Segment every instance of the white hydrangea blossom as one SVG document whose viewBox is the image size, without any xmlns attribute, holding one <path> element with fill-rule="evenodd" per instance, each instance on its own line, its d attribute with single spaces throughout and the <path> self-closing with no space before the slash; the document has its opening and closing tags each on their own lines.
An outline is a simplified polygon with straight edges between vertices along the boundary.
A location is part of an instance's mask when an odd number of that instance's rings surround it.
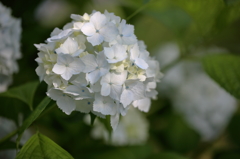
<svg viewBox="0 0 240 159">
<path fill-rule="evenodd" d="M 12 74 L 17 72 L 18 70 L 18 65 L 16 60 L 17 60 L 21 57 L 20 48 L 21 25 L 21 21 L 11 16 L 11 10 L 2 5 L 1 1 L 0 4 L 0 92 L 4 92 L 11 83 L 12 81 Z"/>
<path fill-rule="evenodd" d="M 113 14 L 106 11 L 103 14 L 95 10 L 92 14 L 84 14 L 83 16 L 74 14 L 70 15 L 73 21 L 65 25 L 63 29 L 55 28 L 51 34 L 51 37 L 46 40 L 46 44 L 35 45 L 39 51 L 37 61 L 39 65 L 36 70 L 40 80 L 44 80 L 49 86 L 47 94 L 52 99 L 57 101 L 57 104 L 62 111 L 69 115 L 74 110 L 86 113 L 91 112 L 101 117 L 105 117 L 105 115 L 111 115 L 111 124 L 114 130 L 117 127 L 120 115 L 126 115 L 128 108 L 132 105 L 142 111 L 148 112 L 151 102 L 151 98 L 156 98 L 157 92 L 155 91 L 157 82 L 159 82 L 162 75 L 157 61 L 150 57 L 145 45 L 142 41 L 138 41 L 134 33 L 134 26 L 127 24 L 125 20 Z"/>
<path fill-rule="evenodd" d="M 200 63 L 193 61 L 188 61 L 186 60 L 179 63 L 168 71 L 165 75 L 165 78 L 161 81 L 164 83 L 160 87 L 160 94 L 168 96 L 171 100 L 175 110 L 182 114 L 191 127 L 197 131 L 202 137 L 202 139 L 207 141 L 215 139 L 221 132 L 225 127 L 236 109 L 236 100 L 224 90 L 213 81 L 203 70 Z M 180 53 L 177 44 L 171 43 L 163 46 L 159 51 L 159 56 L 160 64 L 166 65 L 170 63 L 178 57 Z M 168 62 L 160 60 L 163 58 L 169 61 Z M 213 51 L 205 50 L 205 52 L 211 52 Z M 201 51 L 200 57 L 203 53 Z"/>
<path fill-rule="evenodd" d="M 103 123 L 102 123 L 97 119 L 95 119 L 92 130 L 91 131 L 91 136 L 95 139 L 102 139 L 108 144 L 117 146 L 132 145 L 139 145 L 143 144 L 147 141 L 149 133 L 148 132 L 149 128 L 149 124 L 148 121 L 144 115 L 138 110 L 131 107 L 128 111 L 127 115 L 126 115 L 120 119 L 118 126 L 115 131 L 113 131 L 110 138 L 109 137 L 109 133 L 105 127 Z M 90 125 L 90 115 L 86 115 L 85 118 L 85 122 Z"/>
<path fill-rule="evenodd" d="M 0 116 L 0 137 L 1 139 L 5 137 L 10 133 L 17 129 L 18 127 L 16 123 L 14 121 L 4 117 Z M 4 149 L 0 151 L 0 158 L 3 159 L 15 159 L 17 154 L 16 149 Z M 29 129 L 26 129 L 28 130 L 24 131 L 23 135 L 20 141 L 20 144 L 23 145 L 27 142 L 27 140 L 32 136 L 33 132 Z M 20 114 L 18 116 L 20 122 L 18 123 L 21 125 L 23 120 L 23 116 L 24 115 Z M 10 140 L 14 142 L 15 142 L 17 138 L 17 135 L 16 135 Z"/>
</svg>

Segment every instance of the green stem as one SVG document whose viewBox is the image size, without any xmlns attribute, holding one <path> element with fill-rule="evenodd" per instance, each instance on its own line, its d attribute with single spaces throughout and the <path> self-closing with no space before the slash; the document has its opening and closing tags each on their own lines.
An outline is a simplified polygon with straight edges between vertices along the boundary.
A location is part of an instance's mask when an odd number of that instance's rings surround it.
<svg viewBox="0 0 240 159">
<path fill-rule="evenodd" d="M 169 64 L 165 66 L 161 69 L 161 72 L 166 72 L 181 61 L 181 60 L 185 59 L 183 60 L 195 61 L 199 62 L 201 59 L 201 57 L 191 56 L 187 55 L 183 54 L 185 55 L 182 55 L 178 58 L 173 61 Z"/>
<path fill-rule="evenodd" d="M 46 114 L 47 114 L 52 111 L 52 110 L 56 108 L 56 103 L 55 103 L 52 105 L 43 112 L 38 118 L 40 118 Z"/>
<path fill-rule="evenodd" d="M 227 137 L 227 136 L 226 132 L 225 134 L 223 134 L 220 136 L 215 140 L 211 142 L 205 143 L 203 143 L 197 147 L 198 148 L 194 150 L 194 152 L 189 156 L 192 158 L 196 159 L 200 159 L 203 154 L 207 151 L 214 151 L 216 145 L 222 140 Z"/>
<path fill-rule="evenodd" d="M 126 18 L 127 22 L 129 20 L 137 14 L 146 8 L 149 4 L 149 3 L 151 0 L 149 2 L 145 4 L 141 7 L 136 10 L 136 11 Z"/>
<path fill-rule="evenodd" d="M 21 127 L 19 127 L 19 128 L 15 130 L 1 139 L 0 141 L 0 145 L 6 142 L 12 138 L 12 137 L 16 135 Z M 48 109 L 45 109 L 47 110 L 43 112 L 38 118 L 40 118 L 51 111 L 52 110 L 56 107 L 56 104 L 51 105 Z"/>
<path fill-rule="evenodd" d="M 179 58 L 173 61 L 172 62 L 161 69 L 161 72 L 165 72 L 174 66 L 182 60 L 182 57 L 179 57 Z"/>
<path fill-rule="evenodd" d="M 19 129 L 16 129 L 16 130 L 7 135 L 0 140 L 0 145 L 6 142 L 11 139 L 11 138 L 17 134 Z"/>
</svg>

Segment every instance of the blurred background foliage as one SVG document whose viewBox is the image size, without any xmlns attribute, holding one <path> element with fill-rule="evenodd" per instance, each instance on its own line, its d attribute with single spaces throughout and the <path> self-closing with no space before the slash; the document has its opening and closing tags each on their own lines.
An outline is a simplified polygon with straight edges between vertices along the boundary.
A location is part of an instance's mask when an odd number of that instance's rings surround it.
<svg viewBox="0 0 240 159">
<path fill-rule="evenodd" d="M 143 40 L 147 46 L 149 51 L 152 56 L 156 56 L 158 48 L 163 44 L 170 41 L 176 41 L 179 45 L 182 56 L 190 54 L 200 48 L 205 48 L 212 46 L 223 48 L 232 54 L 240 55 L 240 0 L 90 0 L 69 0 L 65 1 L 55 0 L 49 0 L 45 7 L 42 0 L 0 0 L 4 5 L 11 8 L 13 16 L 22 19 L 22 33 L 21 50 L 23 57 L 19 61 L 20 68 L 18 73 L 14 75 L 14 81 L 10 88 L 18 86 L 28 82 L 39 81 L 35 71 L 37 64 L 34 59 L 37 57 L 37 50 L 33 44 L 43 43 L 50 35 L 51 31 L 56 27 L 62 28 L 64 24 L 70 22 L 70 13 L 83 15 L 85 12 L 90 13 L 94 10 L 104 11 L 105 9 L 114 13 L 124 19 L 128 18 L 127 22 L 135 26 L 135 33 L 139 40 Z M 158 99 L 152 102 L 151 110 L 146 115 L 150 123 L 149 138 L 147 144 L 140 146 L 126 146 L 118 147 L 105 145 L 102 140 L 95 140 L 90 137 L 90 133 L 91 127 L 85 124 L 83 120 L 84 114 L 78 112 L 74 112 L 68 116 L 61 112 L 57 107 L 47 108 L 39 118 L 34 123 L 31 129 L 33 132 L 37 130 L 44 134 L 54 141 L 71 154 L 74 158 L 99 159 L 116 159 L 120 158 L 133 159 L 180 159 L 191 158 L 208 159 L 212 158 L 217 159 L 240 159 L 240 111 L 238 109 L 228 125 L 225 131 L 221 133 L 220 137 L 210 142 L 203 142 L 199 134 L 191 128 L 181 116 L 173 110 L 170 100 L 159 95 Z M 23 119 L 26 119 L 31 112 L 26 103 L 18 99 L 1 97 L 0 115 L 12 119 L 19 125 L 18 112 L 23 113 Z M 35 92 L 33 103 L 33 109 L 46 95 L 47 86 L 43 81 L 38 87 L 30 86 L 32 89 L 31 95 Z M 7 143 L 9 144 L 0 145 L 0 149 L 15 148 L 15 144 Z"/>
</svg>

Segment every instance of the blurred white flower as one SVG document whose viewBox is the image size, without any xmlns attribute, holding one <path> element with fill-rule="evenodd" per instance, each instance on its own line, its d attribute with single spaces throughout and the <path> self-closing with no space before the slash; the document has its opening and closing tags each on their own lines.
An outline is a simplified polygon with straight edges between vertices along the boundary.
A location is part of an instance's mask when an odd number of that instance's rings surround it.
<svg viewBox="0 0 240 159">
<path fill-rule="evenodd" d="M 146 118 L 139 110 L 135 109 L 133 107 L 128 110 L 128 114 L 121 118 L 121 119 L 118 126 L 115 131 L 113 131 L 111 136 L 109 140 L 109 133 L 105 127 L 103 123 L 102 123 L 97 119 L 95 119 L 92 131 L 91 132 L 92 137 L 96 139 L 104 139 L 104 141 L 108 144 L 117 146 L 132 145 L 139 145 L 143 144 L 147 141 L 148 137 L 149 133 L 148 135 L 149 124 Z M 90 122 L 90 117 L 88 114 L 85 118 L 85 122 L 89 124 Z"/>
<path fill-rule="evenodd" d="M 35 17 L 36 19 L 42 26 L 47 27 L 54 27 L 54 26 L 62 24 L 62 22 L 66 20 L 71 12 L 73 8 L 69 2 L 65 0 L 43 0 L 36 9 L 35 12 Z"/>
<path fill-rule="evenodd" d="M 150 57 L 143 42 L 138 41 L 134 33 L 134 26 L 126 24 L 126 21 L 115 15 L 106 11 L 103 14 L 95 10 L 92 14 L 85 14 L 82 16 L 74 14 L 70 15 L 73 21 L 65 25 L 63 30 L 55 28 L 51 34 L 51 37 L 47 39 L 46 44 L 35 45 L 39 51 L 37 61 L 39 65 L 36 70 L 38 76 L 48 84 L 48 96 L 57 101 L 57 104 L 62 111 L 68 114 L 75 110 L 85 113 L 91 112 L 101 117 L 105 117 L 105 115 L 111 115 L 111 126 L 116 130 L 120 116 L 126 115 L 129 107 L 134 103 L 134 107 L 146 112 L 150 109 L 151 98 L 156 98 L 156 82 L 160 81 L 161 75 L 159 65 L 157 61 Z M 143 106 L 141 103 L 142 100 L 148 104 Z"/>
<path fill-rule="evenodd" d="M 228 123 L 231 117 L 236 109 L 236 100 L 229 94 L 224 90 L 207 75 L 202 68 L 200 63 L 192 61 L 183 60 L 166 72 L 165 76 L 162 81 L 163 83 L 160 87 L 160 94 L 168 96 L 171 100 L 174 108 L 181 114 L 182 114 L 191 127 L 197 131 L 201 135 L 203 140 L 212 140 L 219 136 L 221 132 L 225 127 Z M 159 53 L 160 61 L 160 65 L 162 59 L 167 59 L 169 63 L 163 64 L 166 65 L 175 60 L 179 55 L 179 50 L 177 44 L 167 44 L 160 49 Z M 198 55 L 201 55 L 210 51 L 206 50 Z"/>
<path fill-rule="evenodd" d="M 7 8 L 0 3 L 0 92 L 4 92 L 11 83 L 12 81 L 12 75 L 18 71 L 18 66 L 17 61 L 21 56 L 20 48 L 21 28 L 21 23 L 20 19 L 17 19 L 11 16 L 11 9 Z"/>
<path fill-rule="evenodd" d="M 0 116 L 0 137 L 1 139 L 6 136 L 10 133 L 14 131 L 18 128 L 15 122 L 12 120 Z M 3 159 L 15 159 L 16 157 L 17 152 L 16 149 L 7 149 L 5 150 L 1 150 L 0 153 L 0 158 Z M 25 144 L 27 140 L 31 137 L 32 133 L 30 129 L 26 129 L 28 130 L 24 131 L 23 135 L 20 141 L 20 144 L 23 145 Z M 20 126 L 22 123 L 21 123 L 23 119 L 23 115 L 21 114 L 19 114 L 19 121 Z M 16 140 L 17 136 L 16 134 L 11 140 L 14 142 Z"/>
</svg>

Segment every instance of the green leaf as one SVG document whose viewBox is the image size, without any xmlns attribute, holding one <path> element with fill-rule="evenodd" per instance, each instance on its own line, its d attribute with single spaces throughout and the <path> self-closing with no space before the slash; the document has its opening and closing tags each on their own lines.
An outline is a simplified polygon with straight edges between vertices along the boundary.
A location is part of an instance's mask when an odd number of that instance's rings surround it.
<svg viewBox="0 0 240 159">
<path fill-rule="evenodd" d="M 240 70 L 239 72 L 240 66 L 240 56 L 233 55 L 227 54 L 219 54 L 215 55 L 210 55 L 203 58 L 202 63 L 204 67 L 204 68 L 211 78 L 215 80 L 218 84 L 231 94 L 237 98 L 240 99 Z"/>
<path fill-rule="evenodd" d="M 186 158 L 181 156 L 174 153 L 168 152 L 163 152 L 165 153 L 161 153 L 154 155 L 153 155 L 147 158 L 150 159 L 188 159 Z"/>
<path fill-rule="evenodd" d="M 145 4 L 149 3 L 151 0 L 142 0 L 142 3 Z"/>
<path fill-rule="evenodd" d="M 24 131 L 35 121 L 46 107 L 49 103 L 52 100 L 48 97 L 45 97 L 32 113 L 30 115 L 23 123 L 23 125 L 19 128 L 18 135 L 19 133 L 17 140 L 17 147 L 18 147 L 20 140 Z"/>
<path fill-rule="evenodd" d="M 174 152 L 185 153 L 190 152 L 190 151 L 198 146 L 200 140 L 200 136 L 190 127 L 182 117 L 176 114 L 171 114 L 173 115 L 168 114 L 167 118 L 166 118 L 168 123 L 167 124 L 166 128 L 162 131 L 161 137 L 167 147 L 171 148 L 170 149 L 176 151 Z M 187 141 L 186 139 L 187 137 Z"/>
<path fill-rule="evenodd" d="M 215 24 L 215 28 L 214 26 L 215 30 L 217 28 L 222 29 L 226 28 L 230 24 L 234 22 L 240 18 L 240 3 L 239 3 L 240 1 L 238 0 L 238 3 L 234 2 L 230 2 L 230 0 L 229 3 L 231 3 L 232 4 L 229 4 L 231 6 L 227 6 L 222 9 L 217 16 L 215 22 L 216 20 Z M 232 3 L 236 3 L 234 6 Z"/>
<path fill-rule="evenodd" d="M 15 99 L 7 97 L 0 97 L 1 104 L 0 105 L 0 116 L 10 119 L 14 120 L 14 121 L 18 127 L 19 125 L 19 121 L 18 123 L 19 117 L 19 113 L 22 113 L 24 117 L 29 113 L 29 108 L 26 103 L 25 103 L 20 100 L 15 98 Z"/>
<path fill-rule="evenodd" d="M 17 159 L 31 159 L 29 158 L 38 159 L 73 159 L 73 158 L 68 152 L 63 149 L 49 138 L 39 133 L 37 133 L 31 137 L 22 148 L 20 152 L 18 154 L 16 158 Z"/>
<path fill-rule="evenodd" d="M 30 82 L 17 87 L 12 88 L 5 92 L 0 94 L 0 96 L 10 97 L 12 98 L 16 98 L 26 103 L 30 108 L 32 111 L 33 99 L 34 95 L 39 83 L 38 81 L 33 81 L 35 82 Z"/>
<path fill-rule="evenodd" d="M 152 16 L 158 20 L 164 25 L 168 28 L 175 32 L 177 34 L 181 34 L 181 35 L 185 33 L 185 31 L 189 28 L 192 21 L 192 18 L 183 10 L 177 7 L 170 7 L 162 9 L 157 9 L 157 11 L 154 10 L 148 11 L 148 14 Z"/>
<path fill-rule="evenodd" d="M 236 3 L 240 2 L 239 0 L 224 0 L 224 3 L 227 5 L 232 5 Z"/>
</svg>

